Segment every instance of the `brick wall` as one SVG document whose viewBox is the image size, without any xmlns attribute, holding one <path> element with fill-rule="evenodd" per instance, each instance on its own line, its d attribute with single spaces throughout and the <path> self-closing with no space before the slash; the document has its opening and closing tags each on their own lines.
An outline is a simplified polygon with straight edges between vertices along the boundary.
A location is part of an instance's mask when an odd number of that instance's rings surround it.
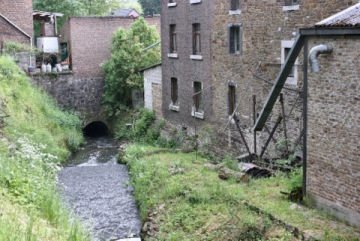
<svg viewBox="0 0 360 241">
<path fill-rule="evenodd" d="M 9 41 L 22 43 L 27 44 L 30 42 L 30 39 L 6 21 L 4 18 L 0 17 L 0 43 Z"/>
<path fill-rule="evenodd" d="M 0 14 L 4 15 L 8 19 L 25 32 L 32 37 L 33 35 L 33 22 L 32 11 L 33 13 L 32 4 L 32 0 L 0 0 Z M 9 31 L 9 27 L 7 27 L 8 23 L 4 23 L 4 21 L 0 19 L 0 40 L 2 39 L 4 41 L 9 40 L 13 41 L 26 42 L 24 39 L 23 34 L 18 31 Z M 29 39 L 27 37 L 27 43 L 29 43 Z"/>
<path fill-rule="evenodd" d="M 360 165 L 359 160 L 360 146 L 359 142 L 360 136 L 360 53 L 354 49 L 360 49 L 360 37 L 355 38 L 340 38 L 336 39 L 318 38 L 311 39 L 309 47 L 324 43 L 332 45 L 334 49 L 332 54 L 319 56 L 321 72 L 309 74 L 309 82 L 308 149 L 308 169 L 307 182 L 308 192 L 315 200 L 319 206 L 327 208 L 336 215 L 349 221 L 350 223 L 360 225 Z"/>
<path fill-rule="evenodd" d="M 72 70 L 76 76 L 87 77 L 103 77 L 103 72 L 100 65 L 105 62 L 110 56 L 110 51 L 112 38 L 115 31 L 120 28 L 128 29 L 135 20 L 131 18 L 126 18 L 109 16 L 107 17 L 71 17 L 65 24 L 61 30 L 62 36 L 62 42 L 68 42 L 69 49 L 71 54 L 72 64 Z M 146 21 L 151 25 L 159 26 L 160 18 L 146 18 Z"/>
<path fill-rule="evenodd" d="M 161 18 L 162 32 L 162 46 L 163 86 L 163 109 L 164 117 L 175 124 L 191 127 L 195 125 L 203 125 L 207 121 L 211 121 L 212 117 L 211 99 L 211 91 L 207 91 L 202 98 L 203 100 L 204 120 L 196 119 L 191 116 L 193 101 L 193 82 L 198 81 L 202 82 L 202 87 L 210 90 L 212 84 L 211 75 L 211 19 L 210 14 L 212 4 L 208 1 L 204 1 L 200 4 L 189 5 L 189 1 L 177 1 L 177 6 L 172 8 L 168 8 L 167 1 L 163 1 Z M 192 23 L 200 23 L 201 33 L 201 47 L 203 60 L 199 61 L 189 59 L 192 52 Z M 176 24 L 177 40 L 178 58 L 168 58 L 169 48 L 169 24 Z M 171 102 L 171 78 L 178 78 L 178 92 L 179 112 L 169 110 L 169 106 Z"/>
<path fill-rule="evenodd" d="M 105 62 L 110 56 L 111 41 L 114 32 L 119 28 L 129 28 L 133 21 L 133 19 L 129 19 L 117 17 L 71 17 L 68 22 L 61 31 L 66 36 L 62 39 L 68 42 L 70 50 L 72 62 L 72 69 L 75 75 L 81 77 L 103 77 L 103 73 L 100 65 Z"/>
</svg>

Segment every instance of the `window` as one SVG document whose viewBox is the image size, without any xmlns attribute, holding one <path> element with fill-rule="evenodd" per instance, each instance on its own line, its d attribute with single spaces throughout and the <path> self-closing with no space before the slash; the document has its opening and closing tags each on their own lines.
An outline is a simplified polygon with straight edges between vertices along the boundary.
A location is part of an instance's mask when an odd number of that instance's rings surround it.
<svg viewBox="0 0 360 241">
<path fill-rule="evenodd" d="M 230 5 L 231 3 L 230 9 L 231 11 L 235 11 L 240 9 L 240 0 L 231 0 L 231 1 Z"/>
<path fill-rule="evenodd" d="M 178 83 L 176 78 L 171 78 L 171 97 L 172 105 L 177 105 L 178 101 Z"/>
<path fill-rule="evenodd" d="M 229 27 L 229 52 L 232 54 L 240 54 L 242 49 L 242 34 L 241 27 L 238 25 L 234 25 Z"/>
<path fill-rule="evenodd" d="M 283 67 L 285 63 L 287 58 L 290 53 L 292 46 L 293 48 L 294 41 L 292 40 L 284 40 L 282 41 L 281 42 L 281 64 Z M 296 60 L 294 65 L 287 79 L 286 83 L 292 85 L 297 85 L 298 72 L 297 69 L 296 65 L 298 64 L 298 60 Z"/>
<path fill-rule="evenodd" d="M 285 6 L 290 6 L 299 5 L 299 0 L 285 0 Z"/>
<path fill-rule="evenodd" d="M 200 29 L 200 25 L 199 23 L 195 23 L 194 25 L 193 23 L 193 55 L 200 55 L 201 53 L 201 38 Z"/>
<path fill-rule="evenodd" d="M 285 47 L 284 50 L 284 59 L 285 57 L 284 64 L 291 50 L 291 48 L 289 48 Z M 295 75 L 295 67 L 294 65 L 288 77 L 294 77 Z"/>
<path fill-rule="evenodd" d="M 170 53 L 176 53 L 177 51 L 177 45 L 176 30 L 176 26 L 175 24 L 171 24 L 170 27 Z"/>
<path fill-rule="evenodd" d="M 195 80 L 193 88 L 194 90 L 193 100 L 194 108 L 195 112 L 200 112 L 201 103 L 202 99 L 202 83 Z"/>
<path fill-rule="evenodd" d="M 235 108 L 236 102 L 236 87 L 233 85 L 229 85 L 228 92 L 228 114 L 231 115 L 232 115 L 235 110 L 236 106 Z"/>
</svg>

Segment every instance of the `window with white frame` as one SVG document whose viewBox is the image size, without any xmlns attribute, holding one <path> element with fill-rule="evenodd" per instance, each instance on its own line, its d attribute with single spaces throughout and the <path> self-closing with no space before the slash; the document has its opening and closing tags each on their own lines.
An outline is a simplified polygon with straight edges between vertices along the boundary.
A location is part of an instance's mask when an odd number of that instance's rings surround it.
<svg viewBox="0 0 360 241">
<path fill-rule="evenodd" d="M 282 41 L 281 42 L 281 63 L 282 67 L 283 67 L 290 52 L 294 44 L 294 41 L 292 40 L 284 40 Z M 292 69 L 287 79 L 286 84 L 293 85 L 297 85 L 298 76 L 298 72 L 297 68 L 298 60 L 296 60 Z"/>
<path fill-rule="evenodd" d="M 230 1 L 230 5 L 229 14 L 232 15 L 237 15 L 241 14 L 240 5 L 240 0 L 230 0 L 229 3 Z"/>
<path fill-rule="evenodd" d="M 202 83 L 203 82 L 195 81 L 193 83 L 193 105 L 191 115 L 196 118 L 199 119 L 204 119 L 203 101 L 202 98 L 203 93 L 202 92 L 203 88 Z"/>
</svg>

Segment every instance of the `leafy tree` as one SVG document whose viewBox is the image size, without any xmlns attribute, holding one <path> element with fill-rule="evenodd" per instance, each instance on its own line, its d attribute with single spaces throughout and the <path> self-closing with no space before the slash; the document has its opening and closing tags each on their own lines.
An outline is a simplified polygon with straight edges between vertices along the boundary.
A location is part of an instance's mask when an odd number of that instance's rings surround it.
<svg viewBox="0 0 360 241">
<path fill-rule="evenodd" d="M 160 14 L 161 10 L 161 5 L 160 0 L 139 0 L 139 2 L 141 5 L 143 9 L 145 17 L 147 15 Z"/>
<path fill-rule="evenodd" d="M 117 7 L 122 8 L 131 8 L 136 10 L 137 12 L 142 13 L 143 13 L 143 11 L 142 7 L 138 2 L 137 0 L 131 0 L 133 1 L 125 0 L 118 0 L 119 6 Z"/>
<path fill-rule="evenodd" d="M 117 0 L 76 0 L 78 1 L 80 6 L 80 10 L 82 11 L 82 15 L 104 15 L 108 14 L 111 10 L 119 7 L 119 1 Z"/>
<path fill-rule="evenodd" d="M 143 78 L 139 70 L 157 63 L 160 61 L 160 51 L 159 47 L 156 47 L 148 49 L 146 48 L 160 41 L 156 30 L 148 25 L 143 18 L 140 18 L 136 21 L 135 21 L 129 30 L 119 29 L 114 35 L 112 42 L 112 46 L 111 50 L 112 54 L 110 58 L 103 66 L 106 77 L 104 91 L 103 102 L 109 114 L 112 115 L 116 113 L 116 111 L 124 105 L 131 106 L 131 93 L 132 89 L 143 89 Z"/>
</svg>

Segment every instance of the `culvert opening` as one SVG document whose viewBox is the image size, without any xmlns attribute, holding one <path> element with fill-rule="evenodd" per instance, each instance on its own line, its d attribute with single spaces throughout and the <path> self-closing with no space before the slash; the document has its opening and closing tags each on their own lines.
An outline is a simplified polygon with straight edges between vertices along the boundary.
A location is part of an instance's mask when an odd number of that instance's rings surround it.
<svg viewBox="0 0 360 241">
<path fill-rule="evenodd" d="M 96 121 L 89 124 L 83 129 L 83 133 L 85 137 L 96 137 L 94 138 L 108 136 L 109 134 L 109 130 L 107 126 L 107 125 L 100 121 Z"/>
</svg>

